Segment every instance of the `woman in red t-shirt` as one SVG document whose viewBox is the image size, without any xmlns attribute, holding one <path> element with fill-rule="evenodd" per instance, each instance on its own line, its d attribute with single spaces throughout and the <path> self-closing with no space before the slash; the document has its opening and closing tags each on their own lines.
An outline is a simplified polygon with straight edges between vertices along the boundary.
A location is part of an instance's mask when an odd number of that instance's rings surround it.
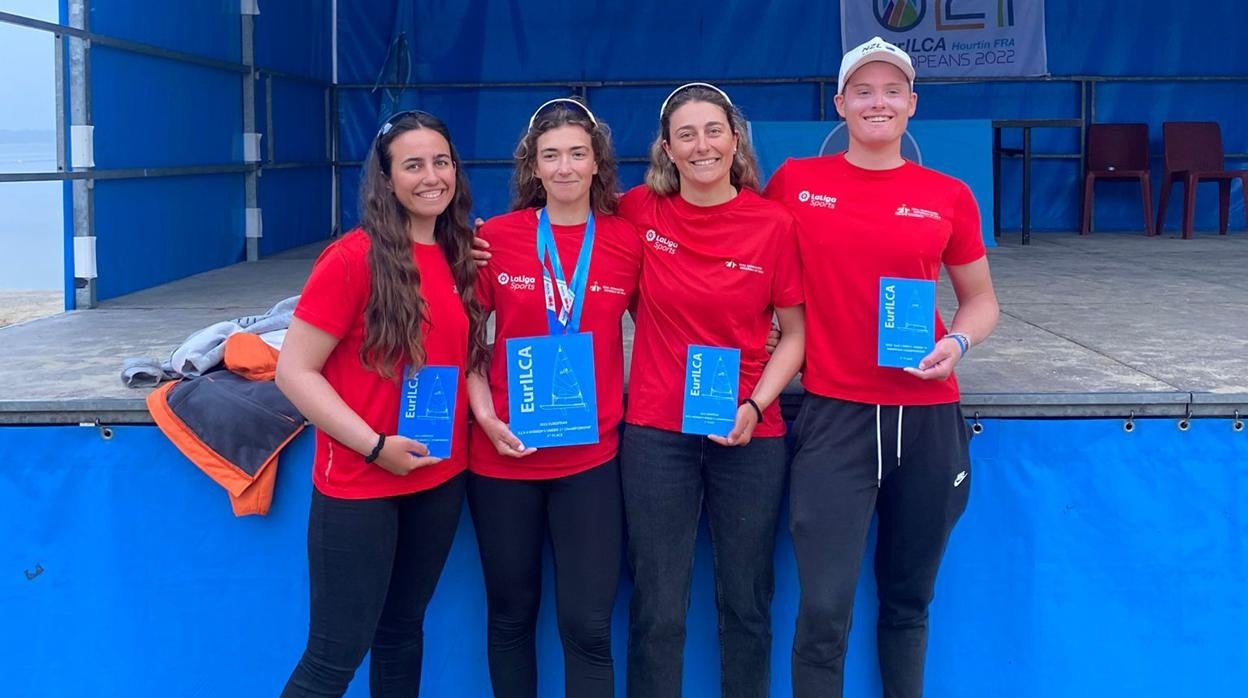
<svg viewBox="0 0 1248 698">
<path fill-rule="evenodd" d="M 555 560 L 557 614 L 565 659 L 565 694 L 579 698 L 614 695 L 610 629 L 620 567 L 623 519 L 617 455 L 619 423 L 623 415 L 623 345 L 620 319 L 634 297 L 641 260 L 641 242 L 634 227 L 616 214 L 616 166 L 608 128 L 578 101 L 558 98 L 539 107 L 515 151 L 514 211 L 488 220 L 478 232 L 493 254 L 476 283 L 485 312 L 494 312 L 496 332 L 488 373 L 469 375 L 468 384 L 474 416 L 467 491 L 480 549 L 488 601 L 489 666 L 495 696 L 535 696 L 537 683 L 534 635 L 541 590 L 543 545 L 548 531 Z M 569 365 L 558 386 L 549 377 L 556 366 L 534 370 L 533 414 L 561 415 L 572 409 L 584 414 L 582 445 L 528 448 L 509 426 L 516 423 L 509 407 L 507 340 L 588 333 L 593 346 L 579 372 Z M 586 387 L 595 387 L 597 415 L 584 398 Z"/>
<path fill-rule="evenodd" d="M 472 234 L 467 222 L 471 199 L 466 179 L 444 123 L 428 113 L 412 110 L 391 116 L 377 133 L 364 168 L 360 206 L 361 226 L 328 246 L 316 262 L 299 301 L 278 362 L 277 385 L 317 429 L 308 541 L 311 605 L 307 646 L 282 696 L 342 695 L 366 653 L 371 650 L 371 693 L 415 695 L 420 681 L 424 613 L 446 560 L 461 511 L 467 455 L 467 398 L 463 383 L 466 370 L 486 361 L 485 327 L 474 289 L 476 270 L 469 255 Z M 404 378 L 425 367 L 453 367 L 457 376 L 452 405 L 440 403 L 451 425 L 450 458 L 431 457 L 428 445 L 397 434 L 401 392 L 415 383 Z"/>
<path fill-rule="evenodd" d="M 620 467 L 628 532 L 628 557 L 634 580 L 628 662 L 630 695 L 672 695 L 680 692 L 686 617 L 698 521 L 705 501 L 714 556 L 721 645 L 721 679 L 725 695 L 768 695 L 769 683 L 774 540 L 786 472 L 784 430 L 777 399 L 803 361 L 803 296 L 794 217 L 781 205 L 758 196 L 758 169 L 742 115 L 721 89 L 694 82 L 676 89 L 664 102 L 645 185 L 632 190 L 621 199 L 620 213 L 642 231 L 644 252 Z M 739 405 L 719 436 L 682 433 L 686 377 L 700 370 L 694 344 L 740 350 Z M 713 369 L 701 380 L 715 392 L 730 394 L 732 378 Z M 784 335 L 769 360 L 765 347 L 773 316 L 777 315 Z"/>
</svg>

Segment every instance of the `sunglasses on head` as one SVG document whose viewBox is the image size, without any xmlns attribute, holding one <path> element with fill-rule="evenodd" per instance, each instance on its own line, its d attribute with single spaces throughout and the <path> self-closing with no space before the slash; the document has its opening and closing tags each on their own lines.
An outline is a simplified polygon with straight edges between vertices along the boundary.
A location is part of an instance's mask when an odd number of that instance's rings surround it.
<svg viewBox="0 0 1248 698">
<path fill-rule="evenodd" d="M 397 112 L 385 120 L 379 129 L 376 137 L 379 138 L 389 133 L 394 127 L 397 122 L 408 116 L 425 117 L 432 119 L 437 120 L 437 117 L 427 111 L 414 109 Z"/>
</svg>

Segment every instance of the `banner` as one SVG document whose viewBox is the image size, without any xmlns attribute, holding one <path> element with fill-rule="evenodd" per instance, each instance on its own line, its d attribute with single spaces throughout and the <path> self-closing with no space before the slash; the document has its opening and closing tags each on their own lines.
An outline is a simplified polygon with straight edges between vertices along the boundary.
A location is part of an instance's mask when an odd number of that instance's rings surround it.
<svg viewBox="0 0 1248 698">
<path fill-rule="evenodd" d="M 877 35 L 897 45 L 912 57 L 918 78 L 955 77 L 1034 76 L 1047 74 L 1044 0 L 842 0 L 841 9 L 843 50 L 847 50 Z"/>
</svg>

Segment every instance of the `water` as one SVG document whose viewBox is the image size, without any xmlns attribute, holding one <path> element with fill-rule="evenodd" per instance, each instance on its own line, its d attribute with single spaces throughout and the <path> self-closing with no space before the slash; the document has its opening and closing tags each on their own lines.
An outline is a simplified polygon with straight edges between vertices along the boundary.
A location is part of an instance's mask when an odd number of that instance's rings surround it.
<svg viewBox="0 0 1248 698">
<path fill-rule="evenodd" d="M 63 233 L 62 184 L 58 182 L 0 182 L 0 290 L 59 290 L 63 288 Z M 34 142 L 5 142 L 4 133 L 0 131 L 0 173 L 56 171 L 55 141 L 51 132 L 41 139 L 26 139 Z"/>
</svg>

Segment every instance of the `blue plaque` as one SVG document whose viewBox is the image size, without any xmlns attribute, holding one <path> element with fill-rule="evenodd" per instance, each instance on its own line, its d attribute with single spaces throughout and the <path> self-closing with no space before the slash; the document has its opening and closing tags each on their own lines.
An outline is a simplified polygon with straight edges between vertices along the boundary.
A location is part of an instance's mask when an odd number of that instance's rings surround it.
<svg viewBox="0 0 1248 698">
<path fill-rule="evenodd" d="M 738 397 L 739 387 L 740 349 L 698 345 L 689 345 L 687 351 L 681 432 L 690 434 L 727 436 L 734 426 L 739 404 Z"/>
<path fill-rule="evenodd" d="M 426 365 L 414 374 L 405 369 L 400 401 L 397 434 L 416 440 L 428 447 L 430 457 L 448 458 L 452 455 L 451 448 L 454 429 L 459 368 L 454 366 L 436 366 Z"/>
<path fill-rule="evenodd" d="M 919 363 L 934 348 L 935 324 L 935 281 L 882 277 L 880 281 L 878 330 L 878 366 L 899 368 L 918 367 Z"/>
<path fill-rule="evenodd" d="M 506 341 L 510 430 L 527 447 L 545 447 L 579 445 L 599 443 L 599 435 L 592 333 L 570 333 L 550 336 L 511 338 Z"/>
</svg>

